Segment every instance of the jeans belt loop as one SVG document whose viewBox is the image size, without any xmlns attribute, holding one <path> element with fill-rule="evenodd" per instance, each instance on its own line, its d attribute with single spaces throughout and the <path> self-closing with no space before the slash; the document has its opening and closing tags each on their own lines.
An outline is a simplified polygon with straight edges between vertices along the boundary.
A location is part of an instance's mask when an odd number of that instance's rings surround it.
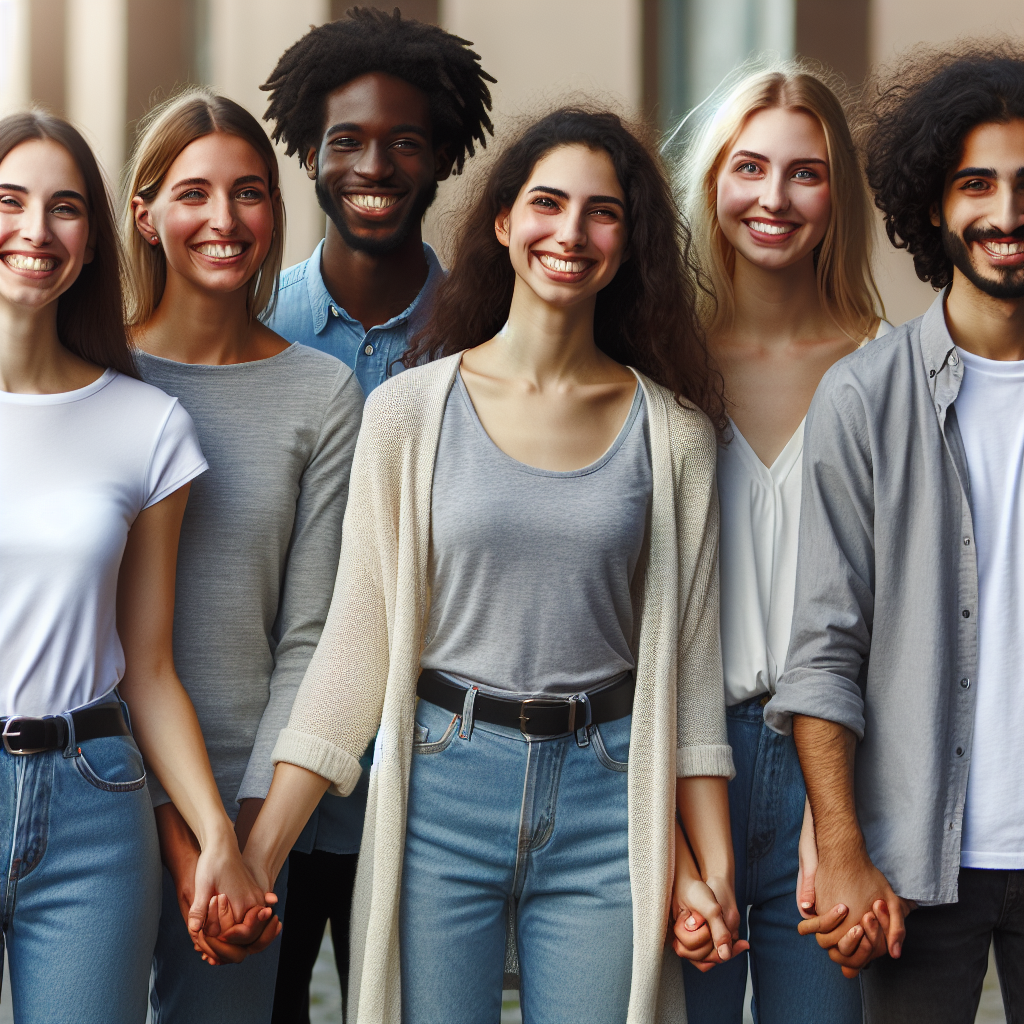
<svg viewBox="0 0 1024 1024">
<path fill-rule="evenodd" d="M 77 755 L 75 729 L 72 713 L 68 710 L 59 715 L 65 722 L 67 727 L 67 742 L 63 751 L 63 758 L 69 758 Z"/>
<path fill-rule="evenodd" d="M 589 735 L 589 731 L 592 721 L 592 709 L 589 697 L 586 693 L 578 693 L 571 696 L 570 701 L 574 707 L 577 703 L 585 705 L 585 717 L 582 725 L 575 729 L 577 747 L 584 748 L 590 745 Z"/>
<path fill-rule="evenodd" d="M 463 706 L 461 726 L 458 735 L 460 739 L 469 740 L 473 732 L 475 700 L 478 692 L 478 688 L 474 686 L 467 688 Z"/>
</svg>

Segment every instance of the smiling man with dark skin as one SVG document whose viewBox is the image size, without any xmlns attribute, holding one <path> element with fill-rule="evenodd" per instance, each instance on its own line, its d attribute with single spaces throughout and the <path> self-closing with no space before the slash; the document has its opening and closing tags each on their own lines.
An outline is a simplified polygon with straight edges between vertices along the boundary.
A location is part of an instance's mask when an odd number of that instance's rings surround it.
<svg viewBox="0 0 1024 1024">
<path fill-rule="evenodd" d="M 267 324 L 285 339 L 321 349 L 351 366 L 365 395 L 403 368 L 400 361 L 414 335 L 427 320 L 443 271 L 433 250 L 422 241 L 421 220 L 436 195 L 438 183 L 458 171 L 491 131 L 489 77 L 465 41 L 439 28 L 372 9 L 353 8 L 346 18 L 313 29 L 284 54 L 263 88 L 271 94 L 266 119 L 274 121 L 274 135 L 304 166 L 327 218 L 326 236 L 309 259 L 282 272 L 278 304 Z M 280 958 L 273 1021 L 288 1024 L 309 1020 L 309 982 L 328 919 L 344 998 L 348 979 L 348 932 L 352 892 L 367 796 L 367 773 L 349 798 L 325 795 L 289 857 L 287 921 Z M 248 801 L 243 813 L 246 835 L 262 801 Z"/>
<path fill-rule="evenodd" d="M 819 860 L 815 882 L 817 918 L 802 923 L 850 977 L 878 958 L 861 980 L 866 1024 L 972 1024 L 993 944 L 1008 1021 L 1024 1019 L 1024 771 L 1020 754 L 1024 723 L 1024 176 L 1024 50 L 965 44 L 954 54 L 918 53 L 897 69 L 890 88 L 882 90 L 867 145 L 868 175 L 892 242 L 911 251 L 918 275 L 942 290 L 926 314 L 838 362 L 823 378 L 807 419 L 796 609 L 786 671 L 765 713 L 769 726 L 794 733 L 814 818 Z"/>
</svg>

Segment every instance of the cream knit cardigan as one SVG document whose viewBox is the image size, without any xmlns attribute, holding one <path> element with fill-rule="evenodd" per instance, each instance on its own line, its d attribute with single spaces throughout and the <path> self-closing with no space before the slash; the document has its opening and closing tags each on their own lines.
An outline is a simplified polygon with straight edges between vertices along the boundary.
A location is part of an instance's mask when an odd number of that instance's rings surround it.
<svg viewBox="0 0 1024 1024">
<path fill-rule="evenodd" d="M 399 901 L 418 676 L 428 614 L 432 474 L 445 406 L 461 358 L 457 354 L 402 373 L 375 390 L 367 400 L 354 458 L 337 583 L 323 634 L 295 700 L 288 727 L 281 732 L 272 759 L 296 764 L 331 780 L 333 793 L 348 795 L 360 777 L 359 757 L 380 726 L 354 896 L 348 1021 L 352 1024 L 400 1024 Z M 680 963 L 665 942 L 674 858 L 675 777 L 733 775 L 732 759 L 726 736 L 720 648 L 717 561 L 716 438 L 706 416 L 638 373 L 647 401 L 654 493 L 645 552 L 634 578 L 636 682 L 628 776 L 629 857 L 633 904 L 633 963 L 628 1022 L 686 1022 Z"/>
</svg>

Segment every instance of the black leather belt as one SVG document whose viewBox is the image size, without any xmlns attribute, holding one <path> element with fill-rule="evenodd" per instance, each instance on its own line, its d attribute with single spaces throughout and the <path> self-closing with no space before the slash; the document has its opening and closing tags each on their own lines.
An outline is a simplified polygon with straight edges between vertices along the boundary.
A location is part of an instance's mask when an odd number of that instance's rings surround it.
<svg viewBox="0 0 1024 1024">
<path fill-rule="evenodd" d="M 65 748 L 68 742 L 68 726 L 64 718 L 59 716 L 36 717 L 12 716 L 0 719 L 3 746 L 11 755 L 24 755 Z M 108 704 L 71 712 L 76 742 L 110 736 L 131 735 L 119 704 Z"/>
<path fill-rule="evenodd" d="M 520 700 L 476 692 L 473 719 L 520 730 L 524 736 L 552 737 L 571 733 L 587 724 L 587 703 L 590 703 L 590 724 L 599 724 L 622 718 L 632 712 L 635 680 L 631 671 L 599 689 L 588 692 L 585 700 L 580 696 L 565 698 L 531 698 Z M 456 714 L 463 712 L 467 689 L 454 683 L 433 670 L 424 670 L 419 677 L 417 693 L 420 698 Z"/>
</svg>

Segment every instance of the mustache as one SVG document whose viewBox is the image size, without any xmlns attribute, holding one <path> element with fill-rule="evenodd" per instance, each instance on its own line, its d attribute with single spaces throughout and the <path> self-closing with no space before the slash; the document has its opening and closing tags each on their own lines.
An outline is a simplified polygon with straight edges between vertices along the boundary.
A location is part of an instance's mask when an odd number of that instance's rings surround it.
<svg viewBox="0 0 1024 1024">
<path fill-rule="evenodd" d="M 1010 239 L 1017 241 L 1024 241 L 1024 224 L 1010 232 L 1000 231 L 994 228 L 971 225 L 963 230 L 962 237 L 965 243 Z"/>
</svg>

